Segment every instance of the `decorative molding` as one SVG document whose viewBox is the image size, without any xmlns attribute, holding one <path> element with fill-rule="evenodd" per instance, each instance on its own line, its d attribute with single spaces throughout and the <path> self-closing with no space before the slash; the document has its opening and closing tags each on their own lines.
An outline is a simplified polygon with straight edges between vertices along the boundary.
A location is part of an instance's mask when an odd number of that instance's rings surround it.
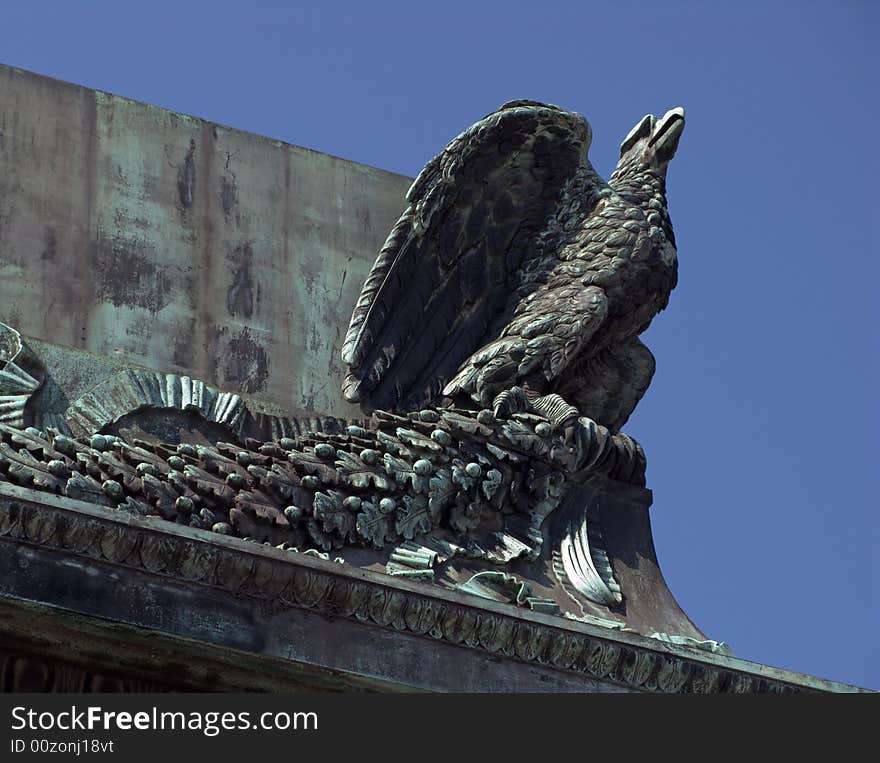
<svg viewBox="0 0 880 763">
<path fill-rule="evenodd" d="M 524 581 L 514 575 L 499 571 L 490 570 L 477 573 L 472 576 L 466 581 L 457 585 L 454 589 L 492 600 L 510 603 L 536 611 L 552 614 L 560 614 L 560 609 L 554 600 L 542 597 L 534 596 L 531 587 Z"/>
<path fill-rule="evenodd" d="M 36 655 L 0 646 L 0 692 L 80 693 L 87 692 L 156 693 L 171 691 L 168 686 L 115 672 L 100 671 L 41 655 Z"/>
<path fill-rule="evenodd" d="M 27 406 L 44 381 L 45 369 L 41 361 L 25 343 L 20 332 L 0 322 L 0 423 L 23 429 L 29 422 L 43 431 L 51 428 L 65 435 L 84 436 L 99 433 L 128 415 L 142 411 L 175 411 L 192 413 L 227 430 L 231 438 L 240 441 L 249 437 L 265 441 L 275 441 L 285 438 L 300 438 L 311 433 L 337 434 L 351 424 L 364 424 L 360 421 L 347 421 L 331 416 L 304 413 L 295 417 L 282 416 L 255 409 L 237 393 L 218 389 L 201 380 L 188 376 L 136 368 L 125 369 L 100 382 L 79 397 L 64 410 L 32 411 Z"/>
<path fill-rule="evenodd" d="M 25 427 L 25 409 L 30 399 L 42 384 L 42 367 L 24 343 L 19 332 L 5 324 L 0 323 L 0 423 L 16 427 Z"/>
<path fill-rule="evenodd" d="M 726 643 L 710 639 L 701 640 L 689 637 L 677 635 L 672 635 L 664 633 L 654 632 L 649 637 L 668 643 L 692 647 L 713 653 L 733 655 L 732 651 Z"/>
<path fill-rule="evenodd" d="M 0 539 L 40 547 L 190 584 L 220 589 L 233 596 L 259 601 L 271 611 L 302 608 L 398 631 L 568 671 L 644 691 L 699 693 L 798 692 L 811 690 L 805 686 L 751 673 L 731 658 L 710 655 L 616 631 L 603 634 L 602 629 L 515 608 L 485 599 L 479 599 L 363 570 L 356 570 L 304 554 L 291 554 L 196 529 L 165 524 L 160 529 L 150 520 L 121 514 L 105 508 L 0 483 Z"/>
<path fill-rule="evenodd" d="M 310 432 L 337 433 L 344 429 L 346 422 L 331 416 L 306 416 L 291 418 L 252 410 L 245 399 L 236 393 L 217 389 L 201 380 L 182 375 L 132 368 L 120 372 L 96 385 L 72 403 L 64 414 L 42 414 L 41 428 L 54 427 L 66 434 L 85 436 L 100 432 L 130 414 L 145 410 L 189 412 L 227 429 L 234 439 L 240 441 L 248 437 L 264 440 L 301 437 Z"/>
<path fill-rule="evenodd" d="M 199 380 L 184 376 L 134 369 L 127 369 L 101 382 L 71 404 L 66 413 L 67 422 L 71 432 L 78 436 L 93 434 L 116 422 L 126 415 L 144 408 L 171 409 L 194 412 L 206 420 L 223 426 L 239 436 L 246 412 L 245 404 L 239 395 L 229 392 L 221 392 Z"/>
<path fill-rule="evenodd" d="M 567 531 L 562 537 L 558 551 L 554 553 L 553 566 L 554 572 L 563 585 L 567 582 L 577 591 L 591 601 L 605 605 L 619 604 L 623 599 L 621 588 L 615 577 L 602 540 L 601 527 L 595 515 L 595 506 L 586 506 L 583 512 L 569 520 Z"/>
<path fill-rule="evenodd" d="M 451 553 L 502 565 L 519 558 L 537 560 L 544 543 L 543 521 L 559 505 L 569 481 L 600 473 L 643 481 L 644 456 L 633 441 L 585 419 L 579 420 L 573 449 L 540 418 L 522 413 L 498 422 L 490 413 L 428 408 L 405 417 L 377 411 L 374 431 L 352 424 L 339 433 L 316 432 L 266 443 L 245 438 L 245 444 L 154 444 L 101 434 L 75 438 L 54 432 L 0 426 L 0 470 L 10 482 L 144 515 L 157 515 L 167 520 L 281 546 L 329 551 L 350 545 L 378 550 L 425 537 L 449 546 Z M 195 409 L 230 427 L 244 415 L 240 399 L 182 378 L 127 372 L 125 385 L 115 376 L 77 408 L 81 418 L 70 417 L 72 427 L 85 431 L 99 427 L 143 398 L 182 410 Z"/>
<path fill-rule="evenodd" d="M 413 542 L 407 541 L 392 550 L 385 570 L 389 575 L 429 581 L 432 582 L 436 579 L 434 567 L 438 561 L 439 555 L 437 551 Z"/>
</svg>

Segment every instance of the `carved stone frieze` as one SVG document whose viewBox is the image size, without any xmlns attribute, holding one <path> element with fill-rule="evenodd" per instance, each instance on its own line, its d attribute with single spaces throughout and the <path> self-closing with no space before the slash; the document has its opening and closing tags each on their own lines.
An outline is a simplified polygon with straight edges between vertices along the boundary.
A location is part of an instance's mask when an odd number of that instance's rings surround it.
<svg viewBox="0 0 880 763">
<path fill-rule="evenodd" d="M 604 637 L 599 629 L 518 609 L 485 599 L 465 595 L 362 570 L 350 572 L 349 567 L 304 554 L 295 555 L 188 527 L 177 528 L 105 508 L 6 484 L 0 486 L 0 542 L 12 541 L 45 548 L 196 585 L 218 588 L 232 596 L 259 601 L 276 611 L 299 607 L 432 639 L 440 640 L 621 684 L 636 690 L 670 692 L 707 692 L 804 691 L 802 686 L 753 676 L 723 664 L 705 662 L 695 653 L 691 658 L 683 648 L 609 630 Z"/>
<path fill-rule="evenodd" d="M 346 546 L 399 550 L 386 569 L 391 574 L 427 580 L 436 578 L 437 569 L 411 566 L 413 556 L 403 545 L 428 538 L 443 558 L 462 557 L 505 566 L 518 559 L 537 560 L 545 544 L 544 521 L 559 503 L 569 481 L 596 474 L 639 485 L 644 483 L 644 454 L 636 442 L 585 419 L 579 420 L 573 439 L 564 441 L 548 420 L 522 412 L 500 420 L 487 410 L 427 409 L 403 416 L 378 411 L 368 425 L 317 416 L 296 420 L 252 411 L 238 394 L 221 391 L 190 377 L 130 368 L 102 381 L 72 403 L 64 414 L 40 415 L 45 430 L 22 429 L 28 396 L 38 383 L 33 377 L 20 397 L 13 428 L 0 432 L 0 479 L 98 504 L 291 549 L 324 554 Z M 125 439 L 120 423 L 176 413 L 192 415 L 221 429 L 211 432 L 210 445 L 157 445 L 154 440 Z M 601 529 L 595 517 L 589 526 L 594 541 L 577 544 L 599 571 L 600 588 L 580 586 L 579 593 L 601 603 L 620 601 L 610 566 L 602 563 Z M 24 356 L 18 333 L 9 328 L 10 358 Z M 529 600 L 546 611 L 558 610 L 555 604 L 536 595 Z M 556 573 L 565 586 L 581 579 L 560 569 Z M 227 432 L 229 442 L 214 442 L 220 432 Z M 276 436 L 273 441 L 254 438 L 254 433 Z M 23 384 L 24 370 L 15 378 Z"/>
<path fill-rule="evenodd" d="M 420 411 L 407 417 L 378 412 L 374 431 L 352 424 L 337 434 L 318 432 L 268 443 L 249 439 L 242 445 L 218 442 L 215 447 L 189 444 L 159 445 L 100 434 L 77 438 L 54 432 L 0 426 L 0 479 L 141 515 L 157 515 L 170 521 L 300 550 L 310 548 L 325 552 L 351 545 L 379 549 L 431 534 L 454 553 L 503 565 L 517 558 L 537 558 L 543 543 L 541 525 L 561 499 L 565 483 L 583 472 L 643 483 L 644 457 L 636 442 L 582 419 L 574 447 L 570 447 L 540 419 L 523 413 L 499 422 L 491 414 L 441 409 Z M 179 379 L 162 387 L 139 380 L 137 385 L 169 403 L 198 406 L 235 420 L 241 411 L 234 397 L 216 396 L 207 388 Z M 98 427 L 107 416 L 96 413 L 78 424 L 85 431 Z M 118 409 L 131 407 L 134 397 L 123 397 Z"/>
</svg>

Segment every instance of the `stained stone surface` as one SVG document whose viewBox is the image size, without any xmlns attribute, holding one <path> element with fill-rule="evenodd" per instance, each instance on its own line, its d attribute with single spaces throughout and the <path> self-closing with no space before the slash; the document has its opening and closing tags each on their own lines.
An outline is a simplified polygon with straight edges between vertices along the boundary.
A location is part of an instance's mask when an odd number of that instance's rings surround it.
<svg viewBox="0 0 880 763">
<path fill-rule="evenodd" d="M 402 205 L 408 178 L 122 98 L 0 65 L 0 319 L 31 338 L 158 371 L 190 375 L 224 390 L 252 395 L 285 408 L 356 417 L 357 409 L 344 403 L 338 393 L 343 371 L 338 355 L 341 334 L 371 262 Z M 56 394 L 70 394 L 62 383 Z"/>
</svg>

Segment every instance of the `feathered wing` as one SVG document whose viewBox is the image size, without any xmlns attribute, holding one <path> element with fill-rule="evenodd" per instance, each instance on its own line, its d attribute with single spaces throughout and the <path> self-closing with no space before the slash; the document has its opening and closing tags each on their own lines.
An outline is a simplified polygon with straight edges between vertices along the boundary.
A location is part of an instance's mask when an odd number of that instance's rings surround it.
<svg viewBox="0 0 880 763">
<path fill-rule="evenodd" d="M 579 279 L 555 278 L 531 294 L 499 336 L 468 358 L 444 389 L 444 394 L 454 398 L 463 393 L 489 407 L 497 394 L 511 387 L 526 384 L 536 392 L 546 392 L 579 354 L 605 320 L 609 304 L 603 290 L 596 286 L 583 287 Z"/>
<path fill-rule="evenodd" d="M 565 184 L 588 162 L 586 154 L 591 139 L 590 128 L 582 116 L 552 106 L 522 101 L 508 104 L 457 136 L 418 176 L 407 195 L 408 206 L 387 239 L 367 279 L 353 313 L 341 355 L 350 368 L 343 385 L 345 399 L 379 408 L 415 407 L 436 397 L 464 360 L 494 337 L 486 333 L 516 307 L 515 290 L 521 283 L 521 272 L 535 265 L 533 259 L 556 256 L 536 245 L 536 239 L 555 212 Z"/>
</svg>

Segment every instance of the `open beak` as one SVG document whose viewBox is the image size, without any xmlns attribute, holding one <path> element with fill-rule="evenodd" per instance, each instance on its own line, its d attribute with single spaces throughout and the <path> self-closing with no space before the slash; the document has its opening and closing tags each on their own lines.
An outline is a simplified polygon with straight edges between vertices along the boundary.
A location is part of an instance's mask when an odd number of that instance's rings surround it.
<svg viewBox="0 0 880 763">
<path fill-rule="evenodd" d="M 685 118 L 685 110 L 681 107 L 677 107 L 668 111 L 656 124 L 649 145 L 655 146 L 658 151 L 673 153 L 684 128 Z"/>
</svg>

